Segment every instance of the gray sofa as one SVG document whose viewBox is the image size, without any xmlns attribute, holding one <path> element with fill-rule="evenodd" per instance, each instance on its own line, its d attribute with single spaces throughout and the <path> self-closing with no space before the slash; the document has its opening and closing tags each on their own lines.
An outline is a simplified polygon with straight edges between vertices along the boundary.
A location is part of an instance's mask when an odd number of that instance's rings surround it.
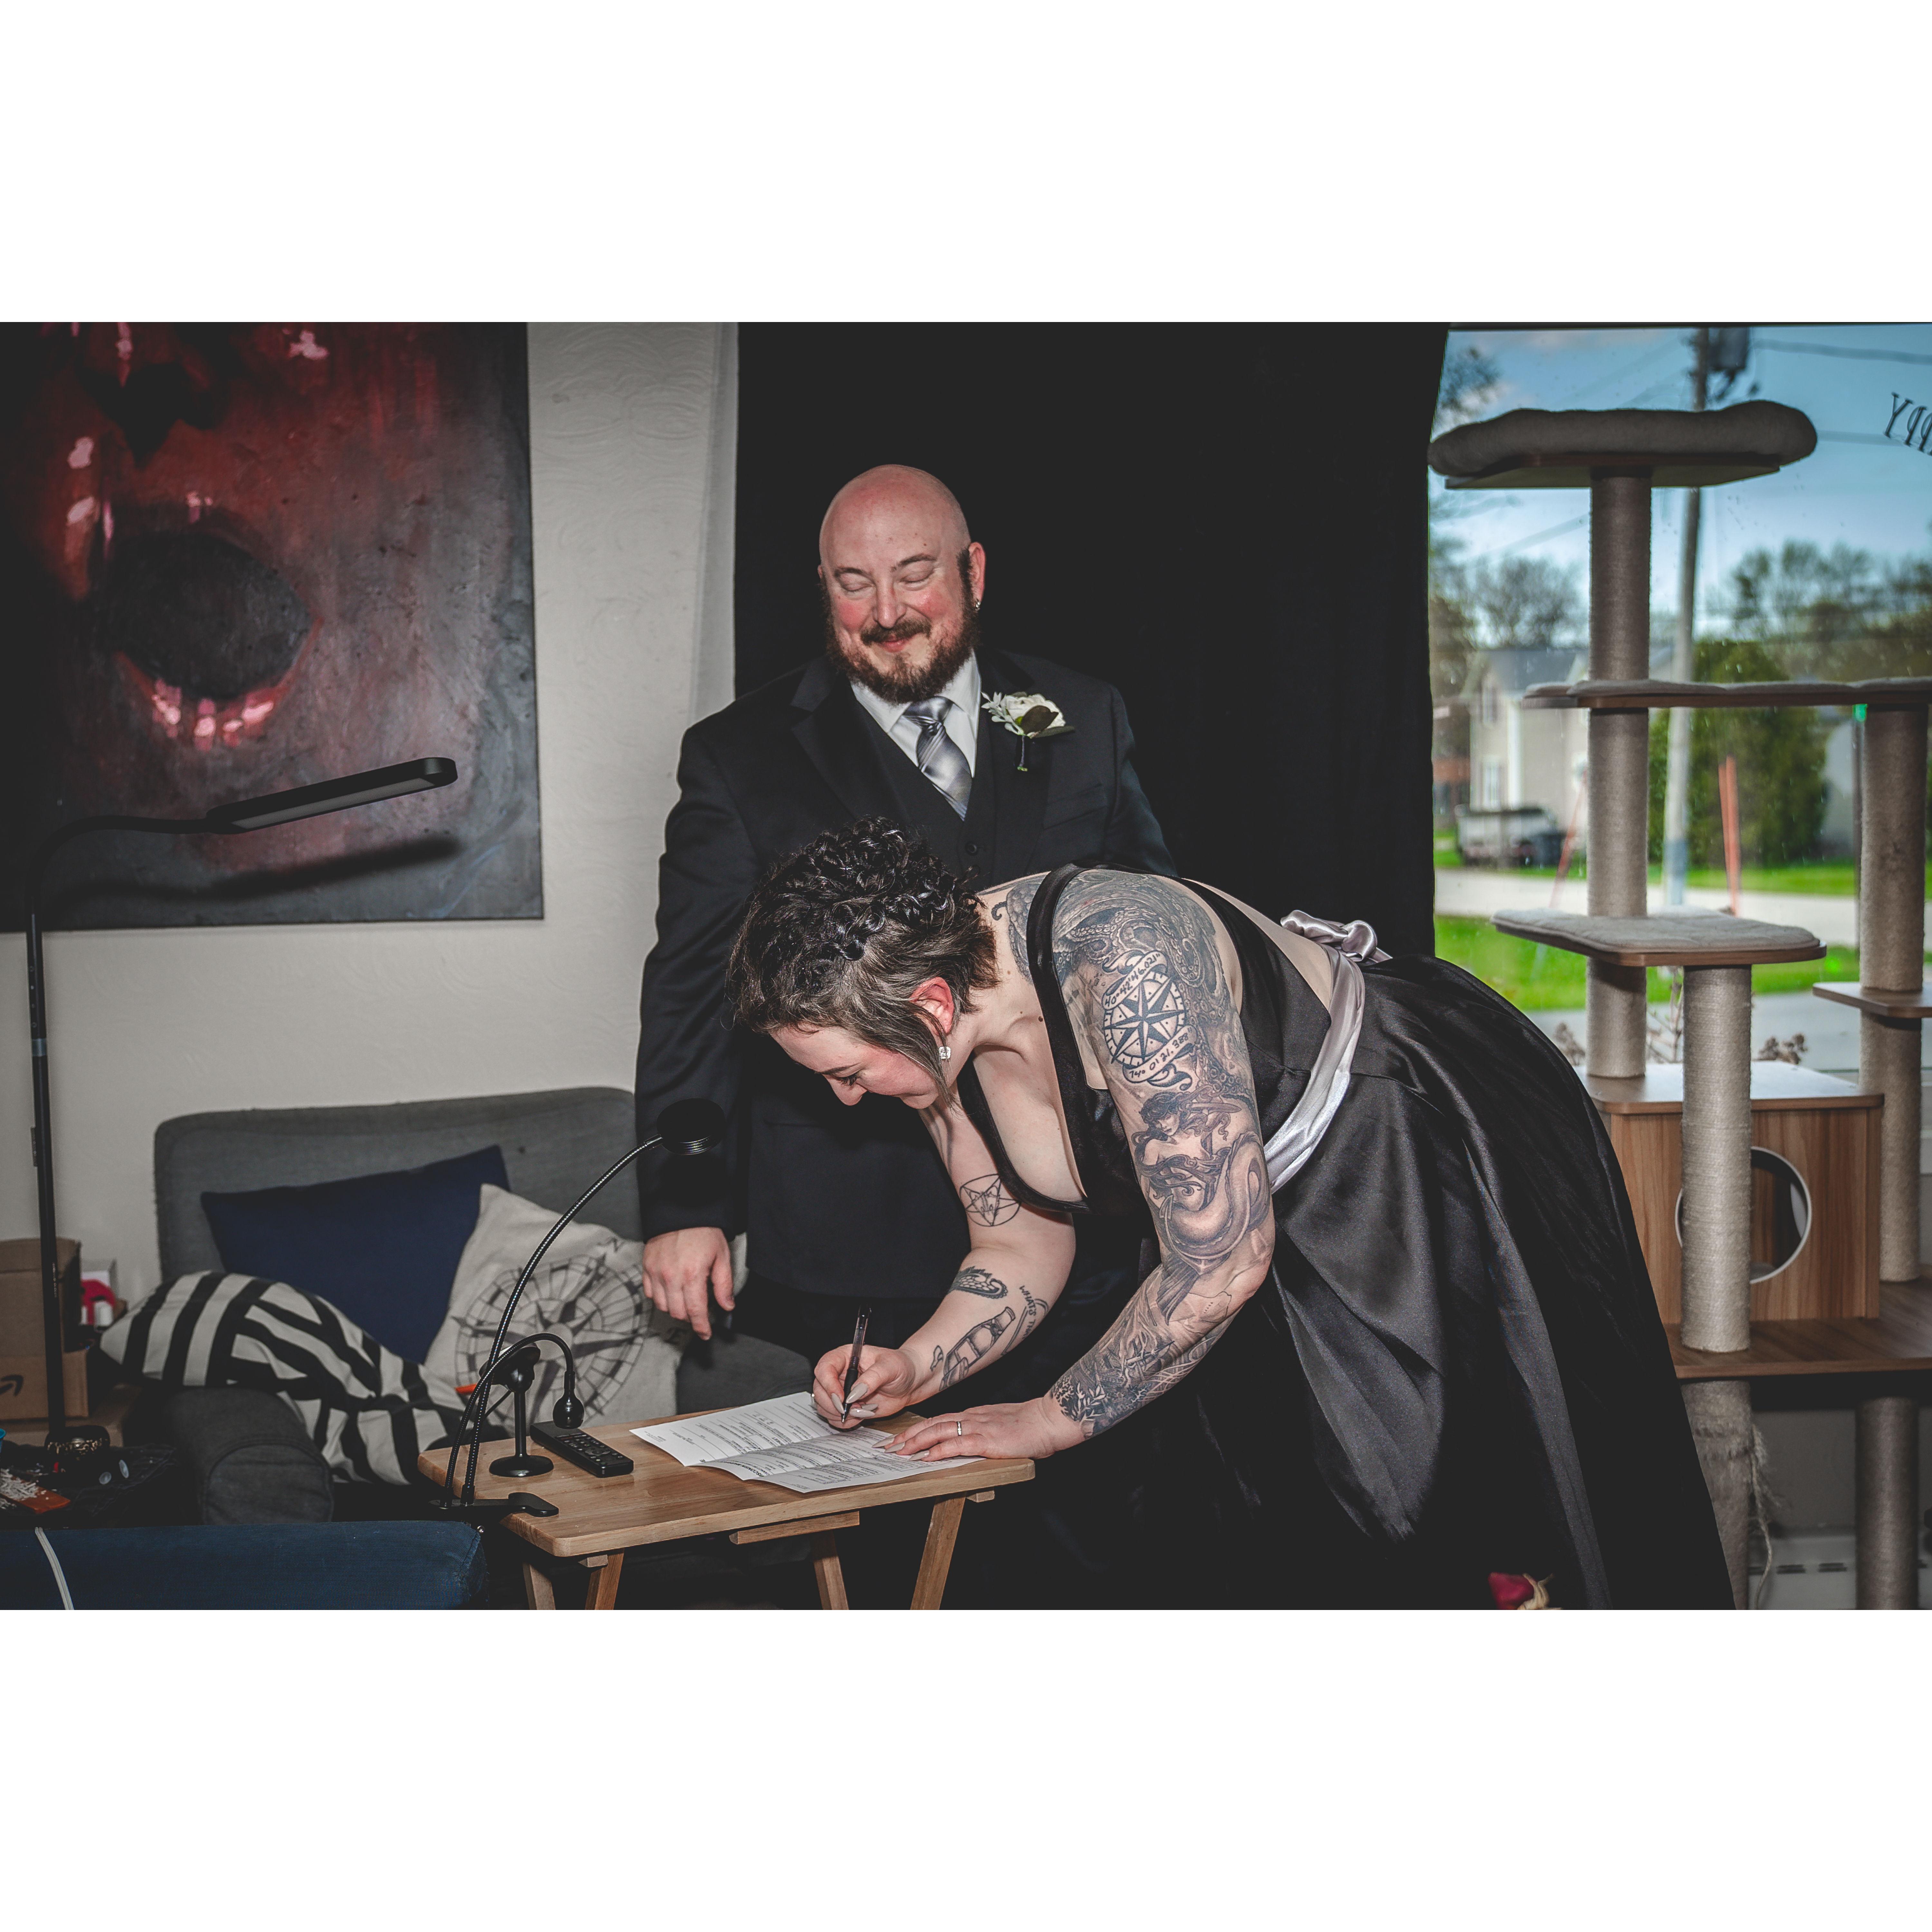
<svg viewBox="0 0 1932 1932">
<path fill-rule="evenodd" d="M 154 1174 L 160 1267 L 164 1282 L 222 1264 L 200 1199 L 202 1192 L 310 1184 L 412 1168 L 495 1144 L 501 1147 L 512 1190 L 560 1214 L 633 1144 L 633 1096 L 624 1090 L 589 1088 L 392 1105 L 205 1113 L 164 1120 L 154 1134 Z M 337 1484 L 290 1407 L 265 1391 L 226 1388 L 182 1390 L 166 1400 L 160 1426 L 182 1452 L 204 1523 L 326 1522 L 346 1502 L 361 1510 L 377 1500 L 349 1494 L 367 1486 Z M 723 1335 L 688 1347 L 676 1377 L 680 1411 L 733 1406 L 810 1387 L 812 1366 L 801 1355 L 754 1338 Z M 634 1240 L 641 1232 L 637 1184 L 627 1169 L 584 1210 L 584 1218 Z M 390 1492 L 384 1502 L 418 1506 L 411 1492 Z"/>
</svg>

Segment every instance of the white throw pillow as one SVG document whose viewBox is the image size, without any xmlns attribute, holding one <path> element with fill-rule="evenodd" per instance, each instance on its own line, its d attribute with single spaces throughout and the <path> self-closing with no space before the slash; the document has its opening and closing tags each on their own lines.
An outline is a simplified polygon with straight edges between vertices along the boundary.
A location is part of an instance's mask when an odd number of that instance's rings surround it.
<svg viewBox="0 0 1932 1932">
<path fill-rule="evenodd" d="M 691 1330 L 664 1316 L 644 1298 L 641 1286 L 641 1246 L 596 1226 L 572 1222 L 560 1233 L 524 1290 L 510 1330 L 512 1339 L 548 1330 L 562 1335 L 572 1348 L 586 1424 L 640 1422 L 676 1413 L 676 1370 Z M 487 1184 L 482 1188 L 479 1216 L 459 1262 L 447 1314 L 424 1363 L 424 1373 L 455 1386 L 467 1386 L 480 1373 L 510 1292 L 527 1259 L 555 1220 L 554 1212 Z M 545 1346 L 529 1398 L 530 1420 L 546 1421 L 564 1386 L 561 1361 L 555 1348 Z M 506 1426 L 512 1411 L 506 1390 L 492 1404 L 492 1418 Z"/>
</svg>

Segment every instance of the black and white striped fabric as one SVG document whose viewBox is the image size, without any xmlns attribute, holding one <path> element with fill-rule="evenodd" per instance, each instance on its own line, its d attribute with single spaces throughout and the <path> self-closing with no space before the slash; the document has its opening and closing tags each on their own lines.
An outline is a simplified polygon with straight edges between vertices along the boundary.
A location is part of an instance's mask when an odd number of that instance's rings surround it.
<svg viewBox="0 0 1932 1932">
<path fill-rule="evenodd" d="M 284 1282 L 214 1272 L 182 1278 L 148 1296 L 99 1337 L 101 1348 L 130 1371 L 172 1389 L 199 1386 L 248 1386 L 278 1394 L 295 1408 L 330 1468 L 350 1479 L 401 1485 L 412 1479 L 418 1454 L 452 1440 L 463 1407 L 454 1390 L 376 1342 L 328 1303 Z"/>
</svg>

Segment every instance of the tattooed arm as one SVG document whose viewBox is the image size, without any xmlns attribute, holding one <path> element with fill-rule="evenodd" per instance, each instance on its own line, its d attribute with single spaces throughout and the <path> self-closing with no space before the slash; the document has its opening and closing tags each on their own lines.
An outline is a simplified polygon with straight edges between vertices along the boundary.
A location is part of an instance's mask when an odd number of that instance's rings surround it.
<svg viewBox="0 0 1932 1932">
<path fill-rule="evenodd" d="M 1162 1259 L 1102 1340 L 1055 1384 L 1049 1400 L 1084 1438 L 1109 1427 L 1186 1376 L 1266 1277 L 1274 1248 L 1272 1205 L 1246 1043 L 1210 919 L 1191 895 L 1168 879 L 1096 872 L 1077 878 L 1062 901 L 1056 923 L 1054 962 L 1075 1025 L 1085 1033 L 1118 1108 L 1158 1235 Z"/>
<path fill-rule="evenodd" d="M 1246 1045 L 1210 918 L 1184 889 L 1166 878 L 1095 872 L 1070 885 L 1057 912 L 1054 962 L 1076 1029 L 1084 1036 L 1119 1111 L 1159 1237 L 1162 1259 L 1105 1336 L 1040 1399 L 966 1411 L 956 1434 L 950 1417 L 914 1426 L 897 1440 L 897 1453 L 936 1460 L 956 1454 L 1045 1456 L 1075 1445 L 1126 1417 L 1184 1377 L 1224 1332 L 1234 1314 L 1266 1278 L 1274 1245 L 1272 1207 Z"/>
<path fill-rule="evenodd" d="M 1031 985 L 1034 976 L 1028 948 L 1028 924 L 1032 905 L 1045 874 L 1037 873 L 1016 881 L 1006 888 L 1004 897 L 990 904 L 989 914 L 996 931 L 1002 934 L 1013 963 L 1021 977 Z"/>
<path fill-rule="evenodd" d="M 886 1415 L 931 1397 L 1010 1352 L 1029 1336 L 1058 1298 L 1071 1268 L 1075 1244 L 1072 1226 L 1064 1218 L 1022 1206 L 1005 1187 L 982 1138 L 957 1108 L 927 1118 L 964 1209 L 973 1244 L 934 1314 L 898 1350 L 866 1348 L 854 1395 L 854 1423 Z M 817 1366 L 814 1393 L 818 1407 L 831 1420 L 840 1420 L 843 1378 L 849 1348 L 830 1352 Z"/>
</svg>

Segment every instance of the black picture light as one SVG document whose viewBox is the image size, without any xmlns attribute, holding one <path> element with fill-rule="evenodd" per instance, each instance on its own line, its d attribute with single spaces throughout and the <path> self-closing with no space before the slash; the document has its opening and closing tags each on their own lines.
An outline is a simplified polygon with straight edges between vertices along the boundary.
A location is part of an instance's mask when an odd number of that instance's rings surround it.
<svg viewBox="0 0 1932 1932">
<path fill-rule="evenodd" d="M 206 816 L 209 830 L 234 832 L 251 830 L 446 786 L 458 776 L 453 760 L 430 757 L 213 808 Z"/>
<path fill-rule="evenodd" d="M 40 897 L 47 864 L 56 851 L 76 836 L 93 831 L 115 830 L 188 834 L 228 834 L 246 832 L 449 785 L 459 775 L 454 761 L 444 758 L 425 758 L 215 808 L 200 819 L 177 819 L 110 815 L 79 819 L 55 829 L 30 856 L 23 872 L 33 1089 L 33 1154 L 36 1166 L 48 1400 L 46 1444 L 50 1449 L 64 1437 L 66 1426 L 50 1127 L 50 1100 Z"/>
</svg>

